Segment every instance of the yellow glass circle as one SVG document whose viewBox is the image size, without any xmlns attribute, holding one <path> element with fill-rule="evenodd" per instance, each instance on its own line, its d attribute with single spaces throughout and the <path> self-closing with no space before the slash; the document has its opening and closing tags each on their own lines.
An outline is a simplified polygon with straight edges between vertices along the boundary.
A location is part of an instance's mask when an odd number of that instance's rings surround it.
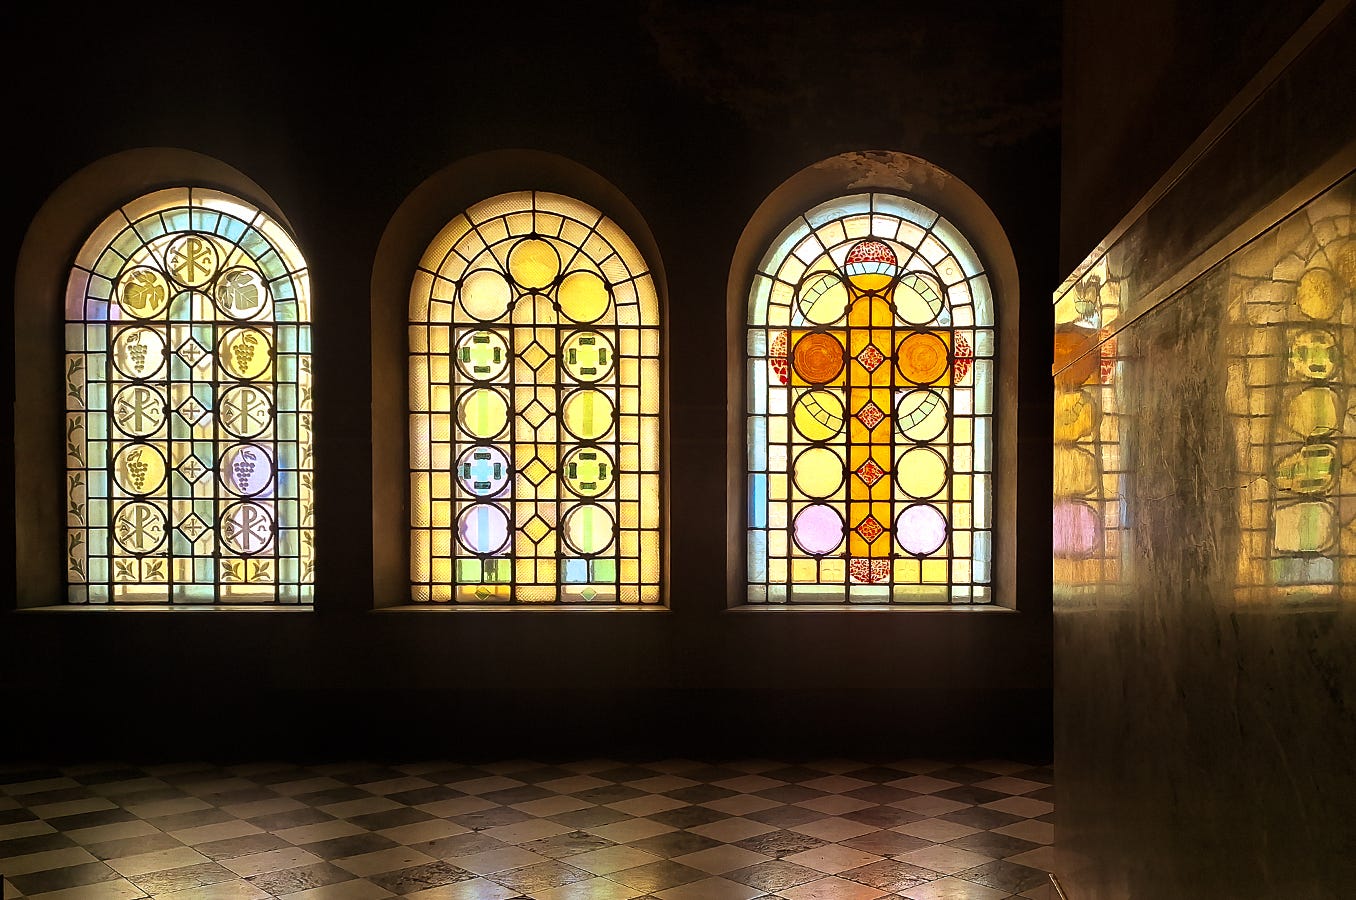
<svg viewBox="0 0 1356 900">
<path fill-rule="evenodd" d="M 1091 434 L 1101 415 L 1095 400 L 1087 390 L 1057 392 L 1055 399 L 1054 431 L 1056 440 L 1075 441 Z"/>
<path fill-rule="evenodd" d="M 594 389 L 583 389 L 571 393 L 564 403 L 562 410 L 562 422 L 573 435 L 584 440 L 594 440 L 608 433 L 613 428 L 614 407 L 611 398 L 602 391 Z"/>
<path fill-rule="evenodd" d="M 223 368 L 233 377 L 245 380 L 258 378 L 268 371 L 271 361 L 271 345 L 267 336 L 261 331 L 251 328 L 237 328 L 227 331 L 220 341 L 220 350 L 219 359 Z"/>
<path fill-rule="evenodd" d="M 850 297 L 846 284 L 836 273 L 820 272 L 811 275 L 805 279 L 797 293 L 800 309 L 807 320 L 816 324 L 826 325 L 838 321 L 846 312 Z"/>
<path fill-rule="evenodd" d="M 158 449 L 148 444 L 134 443 L 125 445 L 119 450 L 114 459 L 114 476 L 118 486 L 128 493 L 135 495 L 144 495 L 155 491 L 163 482 L 166 472 L 166 464 L 164 458 Z"/>
<path fill-rule="evenodd" d="M 1329 434 L 1335 431 L 1338 425 L 1338 396 L 1332 389 L 1327 387 L 1313 387 L 1302 391 L 1292 399 L 1289 405 L 1287 422 L 1293 431 L 1303 437 Z"/>
<path fill-rule="evenodd" d="M 167 280 L 159 271 L 146 267 L 136 267 L 125 272 L 119 281 L 116 294 L 119 307 L 131 317 L 144 319 L 155 317 L 165 310 L 170 298 L 170 290 Z"/>
<path fill-rule="evenodd" d="M 560 273 L 560 256 L 553 246 L 545 240 L 538 238 L 526 238 L 519 241 L 511 248 L 508 258 L 509 273 L 521 287 L 531 290 L 539 290 L 550 285 Z"/>
<path fill-rule="evenodd" d="M 461 283 L 459 292 L 462 307 L 471 316 L 484 322 L 499 318 L 508 310 L 512 297 L 512 288 L 502 274 L 493 270 L 479 269 L 468 274 Z"/>
<path fill-rule="evenodd" d="M 842 399 L 833 392 L 825 390 L 810 390 L 801 394 L 795 403 L 792 414 L 795 427 L 800 434 L 812 441 L 825 440 L 839 433 L 842 429 L 844 422 L 844 404 Z"/>
<path fill-rule="evenodd" d="M 459 400 L 457 410 L 458 422 L 461 428 L 473 437 L 485 439 L 498 435 L 506 426 L 508 419 L 508 407 L 504 396 L 497 391 L 489 388 L 478 388 L 464 393 Z"/>
<path fill-rule="evenodd" d="M 1298 286 L 1296 297 L 1297 304 L 1303 313 L 1313 319 L 1330 319 L 1341 306 L 1343 290 L 1332 270 L 1324 268 L 1308 269 L 1301 277 Z"/>
<path fill-rule="evenodd" d="M 600 276 L 593 272 L 580 270 L 567 274 L 561 284 L 558 295 L 560 310 L 567 317 L 578 322 L 592 322 L 600 318 L 607 310 L 611 301 L 607 286 Z"/>
<path fill-rule="evenodd" d="M 569 488 L 579 495 L 586 497 L 593 497 L 601 495 L 611 487 L 615 476 L 615 466 L 610 456 L 598 447 L 578 447 L 565 456 L 561 469 L 561 475 Z"/>
<path fill-rule="evenodd" d="M 806 495 L 813 498 L 825 498 L 834 493 L 842 483 L 844 476 L 844 465 L 841 457 L 835 451 L 822 447 L 806 449 L 796 457 L 793 469 L 793 475 L 796 486 Z"/>
<path fill-rule="evenodd" d="M 896 480 L 902 490 L 911 497 L 920 499 L 933 497 L 939 493 L 947 482 L 947 473 L 946 464 L 940 454 L 928 448 L 919 447 L 908 450 L 900 456 L 897 465 Z"/>
<path fill-rule="evenodd" d="M 928 384 L 937 381 L 946 371 L 949 364 L 948 345 L 934 333 L 916 332 L 909 335 L 899 344 L 897 358 L 897 367 L 901 375 L 909 381 L 920 384 Z"/>
</svg>

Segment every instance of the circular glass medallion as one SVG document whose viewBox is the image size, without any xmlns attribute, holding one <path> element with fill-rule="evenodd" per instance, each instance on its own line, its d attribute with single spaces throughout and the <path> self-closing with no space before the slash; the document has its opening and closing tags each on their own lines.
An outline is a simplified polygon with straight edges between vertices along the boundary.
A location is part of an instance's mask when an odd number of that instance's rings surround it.
<svg viewBox="0 0 1356 900">
<path fill-rule="evenodd" d="M 133 501 L 120 506 L 114 515 L 112 524 L 114 537 L 118 544 L 130 553 L 143 554 L 155 551 L 163 542 L 166 536 L 166 519 L 161 509 L 154 504 L 142 501 Z"/>
<path fill-rule="evenodd" d="M 898 393 L 895 405 L 895 427 L 898 432 L 913 441 L 930 441 L 939 437 L 947 428 L 949 415 L 947 405 L 939 393 L 929 390 L 912 390 Z"/>
<path fill-rule="evenodd" d="M 615 362 L 615 354 L 611 343 L 605 335 L 595 331 L 580 331 L 572 334 L 565 340 L 561 350 L 561 362 L 568 373 L 579 382 L 595 382 L 604 378 L 611 372 Z"/>
<path fill-rule="evenodd" d="M 242 438 L 253 438 L 263 433 L 272 423 L 273 412 L 271 398 L 263 389 L 246 385 L 233 387 L 223 392 L 218 402 L 218 421 L 229 434 Z"/>
<path fill-rule="evenodd" d="M 587 388 L 572 391 L 562 405 L 561 420 L 568 431 L 574 436 L 583 440 L 596 440 L 609 433 L 613 429 L 614 406 L 610 397 L 601 390 Z"/>
<path fill-rule="evenodd" d="M 1326 268 L 1316 267 L 1305 271 L 1301 277 L 1297 287 L 1296 302 L 1302 312 L 1310 318 L 1320 320 L 1330 319 L 1338 310 L 1342 304 L 1342 290 L 1340 284 L 1332 271 Z"/>
<path fill-rule="evenodd" d="M 832 495 L 842 483 L 844 478 L 844 464 L 840 456 L 833 450 L 822 447 L 814 447 L 804 451 L 797 456 L 793 468 L 793 475 L 796 486 L 808 497 L 822 499 Z"/>
<path fill-rule="evenodd" d="M 606 284 L 600 276 L 590 271 L 579 270 L 569 273 L 562 282 L 558 294 L 558 301 L 561 312 L 570 319 L 577 322 L 586 323 L 598 320 L 607 310 L 611 302 L 611 297 Z"/>
<path fill-rule="evenodd" d="M 610 456 L 600 448 L 592 447 L 579 447 L 568 453 L 564 458 L 561 471 L 566 486 L 574 493 L 582 497 L 596 497 L 606 492 L 613 482 L 615 475 L 615 466 Z"/>
<path fill-rule="evenodd" d="M 221 458 L 220 467 L 221 482 L 232 492 L 241 496 L 255 496 L 264 491 L 272 481 L 273 465 L 271 456 L 265 447 L 255 444 L 237 444 L 226 449 Z"/>
<path fill-rule="evenodd" d="M 821 556 L 830 553 L 842 543 L 844 535 L 844 526 L 842 518 L 834 508 L 825 504 L 812 504 L 803 508 L 797 513 L 793 522 L 793 536 L 796 544 L 806 553 L 817 556 Z"/>
<path fill-rule="evenodd" d="M 508 484 L 511 472 L 507 456 L 500 448 L 488 445 L 472 447 L 462 453 L 457 462 L 456 476 L 463 489 L 476 496 L 485 497 L 492 497 L 501 493 Z"/>
<path fill-rule="evenodd" d="M 945 517 L 936 507 L 926 504 L 918 504 L 907 507 L 899 516 L 896 523 L 896 538 L 904 551 L 917 556 L 925 556 L 938 550 L 945 543 L 947 532 L 947 525 Z"/>
<path fill-rule="evenodd" d="M 483 555 L 492 554 L 502 549 L 508 543 L 508 520 L 504 510 L 491 503 L 478 503 L 465 508 L 459 516 L 457 530 L 459 542 L 470 552 Z"/>
<path fill-rule="evenodd" d="M 507 310 L 512 300 L 513 290 L 506 278 L 499 272 L 487 269 L 478 269 L 467 274 L 460 284 L 458 294 L 462 307 L 470 317 L 483 321 L 492 321 L 502 317 Z"/>
<path fill-rule="evenodd" d="M 146 267 L 135 267 L 126 271 L 119 280 L 116 291 L 117 301 L 120 308 L 131 317 L 145 319 L 155 317 L 164 311 L 170 299 L 170 289 L 165 276 L 157 270 Z"/>
<path fill-rule="evenodd" d="M 215 276 L 219 265 L 218 251 L 213 241 L 205 235 L 189 234 L 178 237 L 171 242 L 165 254 L 165 262 L 171 276 L 182 285 L 189 287 L 196 287 L 205 284 Z"/>
<path fill-rule="evenodd" d="M 152 445 L 139 442 L 125 445 L 116 452 L 113 464 L 113 473 L 117 485 L 129 494 L 144 495 L 154 492 L 163 482 L 166 472 L 166 463 L 161 451 Z"/>
<path fill-rule="evenodd" d="M 944 307 L 939 283 L 931 275 L 915 272 L 910 272 L 902 277 L 893 294 L 895 310 L 900 319 L 911 325 L 926 325 L 935 321 Z"/>
<path fill-rule="evenodd" d="M 934 334 L 926 332 L 915 332 L 910 334 L 901 341 L 897 349 L 897 368 L 902 377 L 911 382 L 918 384 L 932 384 L 947 371 L 950 363 L 947 345 L 941 338 Z"/>
<path fill-rule="evenodd" d="M 135 437 L 146 437 L 158 431 L 164 421 L 166 410 L 166 402 L 163 396 L 152 387 L 143 385 L 133 385 L 122 389 L 115 396 L 112 410 L 114 422 L 120 431 L 127 435 Z"/>
<path fill-rule="evenodd" d="M 258 503 L 247 501 L 239 501 L 227 507 L 222 513 L 219 524 L 219 531 L 223 544 L 233 552 L 242 555 L 250 555 L 266 552 L 272 546 L 274 533 L 274 520 L 266 507 Z"/>
<path fill-rule="evenodd" d="M 148 378 L 160 370 L 164 363 L 166 345 L 164 336 L 155 328 L 138 326 L 121 329 L 115 336 L 112 356 L 115 368 L 121 373 L 129 378 L 140 379 Z"/>
<path fill-rule="evenodd" d="M 477 388 L 464 392 L 458 400 L 457 409 L 457 421 L 462 430 L 473 437 L 481 439 L 493 438 L 502 432 L 508 422 L 508 409 L 506 400 L 502 394 L 492 388 Z"/>
<path fill-rule="evenodd" d="M 600 505 L 588 503 L 581 503 L 570 509 L 566 514 L 563 520 L 562 532 L 568 545 L 581 555 L 593 555 L 601 552 L 612 544 L 615 528 L 615 523 L 610 513 Z"/>
<path fill-rule="evenodd" d="M 845 314 L 849 301 L 848 287 L 836 273 L 826 272 L 815 272 L 803 279 L 796 293 L 796 297 L 802 314 L 807 321 L 820 325 L 828 325 L 838 321 Z"/>
<path fill-rule="evenodd" d="M 908 450 L 901 454 L 897 463 L 896 480 L 899 486 L 908 496 L 918 499 L 935 497 L 945 486 L 948 479 L 947 464 L 941 455 L 934 450 L 926 447 L 917 447 Z"/>
<path fill-rule="evenodd" d="M 813 332 L 802 335 L 796 342 L 792 352 L 792 363 L 797 374 L 809 384 L 825 384 L 833 380 L 842 369 L 844 362 L 844 353 L 843 346 L 835 336 L 821 332 Z"/>
<path fill-rule="evenodd" d="M 509 360 L 507 344 L 499 332 L 484 329 L 465 332 L 459 339 L 456 350 L 456 365 L 465 376 L 474 381 L 488 381 L 498 377 L 507 367 Z"/>
<path fill-rule="evenodd" d="M 560 272 L 561 260 L 556 250 L 548 241 L 538 238 L 524 238 L 516 243 L 510 250 L 508 256 L 508 269 L 515 282 L 526 290 L 540 290 L 550 285 Z"/>
<path fill-rule="evenodd" d="M 1292 340 L 1290 348 L 1290 361 L 1295 372 L 1302 378 L 1320 380 L 1328 380 L 1334 376 L 1340 364 L 1340 350 L 1333 334 L 1322 330 L 1312 329 L 1301 332 Z"/>
<path fill-rule="evenodd" d="M 807 439 L 813 441 L 821 441 L 826 440 L 840 433 L 844 423 L 844 405 L 842 399 L 836 394 L 827 390 L 809 390 L 802 393 L 797 399 L 794 405 L 792 415 L 796 430 Z"/>
<path fill-rule="evenodd" d="M 265 333 L 255 328 L 241 327 L 228 330 L 221 338 L 219 344 L 219 359 L 223 368 L 233 377 L 243 380 L 253 380 L 265 374 L 270 367 L 272 350 L 270 342 Z"/>
<path fill-rule="evenodd" d="M 257 271 L 243 267 L 233 267 L 224 271 L 215 285 L 216 306 L 223 312 L 232 318 L 240 320 L 256 318 L 262 315 L 268 307 L 269 299 L 268 289 L 262 277 Z"/>
</svg>

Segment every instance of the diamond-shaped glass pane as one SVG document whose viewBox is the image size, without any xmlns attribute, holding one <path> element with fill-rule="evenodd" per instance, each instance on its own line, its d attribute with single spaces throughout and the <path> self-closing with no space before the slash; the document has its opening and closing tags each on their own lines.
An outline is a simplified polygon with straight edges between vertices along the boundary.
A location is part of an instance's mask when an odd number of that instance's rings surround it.
<svg viewBox="0 0 1356 900">
<path fill-rule="evenodd" d="M 856 414 L 856 418 L 869 430 L 873 429 L 885 419 L 885 414 L 874 402 L 868 401 Z"/>
<path fill-rule="evenodd" d="M 872 516 L 868 515 L 855 529 L 860 536 L 869 543 L 874 542 L 884 531 L 883 526 Z"/>
<path fill-rule="evenodd" d="M 535 370 L 541 367 L 547 360 L 551 358 L 551 354 L 540 344 L 534 341 L 523 350 L 520 356 L 531 368 Z"/>
<path fill-rule="evenodd" d="M 885 472 L 873 459 L 869 459 L 856 470 L 856 474 L 868 487 L 872 486 L 884 476 Z"/>
<path fill-rule="evenodd" d="M 539 458 L 534 457 L 527 465 L 522 468 L 521 473 L 530 481 L 535 485 L 540 485 L 551 473 L 551 469 Z"/>
<path fill-rule="evenodd" d="M 874 371 L 886 358 L 882 351 L 872 344 L 867 344 L 857 355 L 857 359 L 868 372 Z"/>
<path fill-rule="evenodd" d="M 523 527 L 523 533 L 527 535 L 534 543 L 538 543 L 551 531 L 551 527 L 539 516 L 534 514 Z"/>
</svg>

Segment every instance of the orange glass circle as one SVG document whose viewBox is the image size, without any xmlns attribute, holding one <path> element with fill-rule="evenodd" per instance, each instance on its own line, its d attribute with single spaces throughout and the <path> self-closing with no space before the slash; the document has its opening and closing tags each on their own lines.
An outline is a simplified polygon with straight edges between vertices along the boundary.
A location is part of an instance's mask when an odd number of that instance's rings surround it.
<svg viewBox="0 0 1356 900">
<path fill-rule="evenodd" d="M 914 383 L 927 384 L 933 383 L 945 373 L 949 364 L 949 354 L 947 344 L 935 334 L 916 332 L 905 338 L 900 344 L 898 350 L 897 368 L 904 378 Z"/>
<path fill-rule="evenodd" d="M 805 334 L 797 341 L 793 350 L 793 365 L 796 372 L 809 384 L 825 384 L 832 380 L 842 368 L 844 363 L 844 352 L 842 344 L 832 335 L 820 332 Z"/>
</svg>

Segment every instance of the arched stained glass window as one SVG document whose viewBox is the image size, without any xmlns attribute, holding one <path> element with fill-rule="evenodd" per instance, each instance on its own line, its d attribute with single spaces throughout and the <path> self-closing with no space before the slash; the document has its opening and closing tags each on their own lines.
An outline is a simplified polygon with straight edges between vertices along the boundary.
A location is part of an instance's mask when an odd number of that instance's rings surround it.
<svg viewBox="0 0 1356 900">
<path fill-rule="evenodd" d="M 951 223 L 915 200 L 883 191 L 844 196 L 818 205 L 786 225 L 760 259 L 748 299 L 747 338 L 748 598 L 751 603 L 980 603 L 992 601 L 993 398 L 995 381 L 995 316 L 988 278 L 977 252 Z"/>
<path fill-rule="evenodd" d="M 660 385 L 659 297 L 643 254 L 614 221 L 586 203 L 553 192 L 521 191 L 490 197 L 456 216 L 427 247 L 415 277 L 410 297 L 409 346 L 412 595 L 415 600 L 476 604 L 519 603 L 659 604 L 660 600 Z"/>
<path fill-rule="evenodd" d="M 257 208 L 223 193 L 197 188 L 174 188 L 146 195 L 109 215 L 88 238 L 76 257 L 66 292 L 67 597 L 71 602 L 308 603 L 312 598 L 312 470 L 309 282 L 305 261 L 285 228 Z"/>
</svg>

